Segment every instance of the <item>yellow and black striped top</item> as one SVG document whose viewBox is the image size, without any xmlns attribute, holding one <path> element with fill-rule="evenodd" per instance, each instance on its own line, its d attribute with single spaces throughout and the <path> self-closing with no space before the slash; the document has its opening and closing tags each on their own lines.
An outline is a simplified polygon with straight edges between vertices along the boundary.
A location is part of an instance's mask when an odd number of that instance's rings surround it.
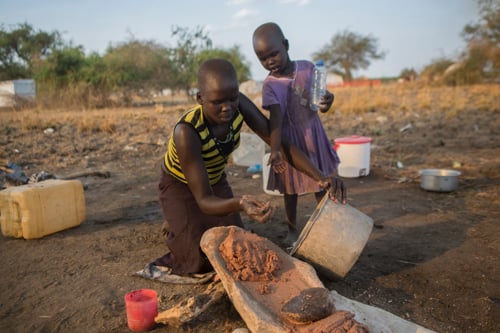
<svg viewBox="0 0 500 333">
<path fill-rule="evenodd" d="M 176 125 L 180 123 L 190 124 L 196 131 L 200 137 L 202 148 L 202 155 L 208 175 L 210 184 L 213 185 L 219 181 L 227 164 L 229 156 L 239 145 L 240 141 L 240 132 L 243 121 L 243 116 L 238 110 L 231 121 L 230 132 L 228 136 L 229 140 L 221 142 L 211 133 L 205 121 L 202 110 L 202 106 L 198 105 L 180 118 Z M 173 177 L 186 184 L 187 181 L 180 165 L 174 139 L 172 134 L 168 143 L 168 149 L 164 156 L 164 164 L 165 168 Z"/>
</svg>

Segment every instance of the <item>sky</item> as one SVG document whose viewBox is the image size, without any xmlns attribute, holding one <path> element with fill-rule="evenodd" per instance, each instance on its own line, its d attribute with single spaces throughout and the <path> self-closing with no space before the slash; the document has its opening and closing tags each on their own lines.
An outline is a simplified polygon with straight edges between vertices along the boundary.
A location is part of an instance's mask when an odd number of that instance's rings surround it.
<svg viewBox="0 0 500 333">
<path fill-rule="evenodd" d="M 252 33 L 260 24 L 273 21 L 279 24 L 290 44 L 290 58 L 312 60 L 312 54 L 330 43 L 333 36 L 345 30 L 364 36 L 374 37 L 378 42 L 378 49 L 386 53 L 385 59 L 373 60 L 367 69 L 355 71 L 353 75 L 373 78 L 398 76 L 404 68 L 412 68 L 419 71 L 434 60 L 444 57 L 457 59 L 461 51 L 465 50 L 465 43 L 461 35 L 464 26 L 471 23 L 477 23 L 479 19 L 476 1 L 472 0 L 236 0 L 24 0 L 0 0 L 0 23 L 7 31 L 21 23 L 27 23 L 37 30 L 49 32 L 58 31 L 64 40 L 84 47 L 85 53 L 96 52 L 103 54 L 109 45 L 127 41 L 132 37 L 141 40 L 152 40 L 163 45 L 175 47 L 176 39 L 170 35 L 174 26 L 187 28 L 191 31 L 202 29 L 212 41 L 214 47 L 229 48 L 238 45 L 250 67 L 253 80 L 263 80 L 267 74 L 258 61 L 252 49 Z"/>
</svg>

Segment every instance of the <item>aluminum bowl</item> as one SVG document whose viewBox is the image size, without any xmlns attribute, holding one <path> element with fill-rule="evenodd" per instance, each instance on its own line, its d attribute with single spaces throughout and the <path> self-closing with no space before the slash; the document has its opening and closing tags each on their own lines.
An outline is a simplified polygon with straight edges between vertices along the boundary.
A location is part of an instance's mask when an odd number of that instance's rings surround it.
<svg viewBox="0 0 500 333">
<path fill-rule="evenodd" d="M 458 186 L 458 177 L 461 173 L 455 170 L 439 169 L 424 169 L 419 171 L 421 178 L 421 188 L 428 191 L 445 192 L 451 192 L 456 190 Z"/>
</svg>

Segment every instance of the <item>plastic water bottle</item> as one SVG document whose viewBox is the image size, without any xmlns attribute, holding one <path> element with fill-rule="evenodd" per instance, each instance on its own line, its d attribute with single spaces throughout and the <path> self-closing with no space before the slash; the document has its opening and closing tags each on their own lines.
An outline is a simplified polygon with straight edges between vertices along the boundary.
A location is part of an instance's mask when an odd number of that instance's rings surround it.
<svg viewBox="0 0 500 333">
<path fill-rule="evenodd" d="M 319 106 L 321 99 L 326 93 L 326 69 L 322 60 L 318 60 L 313 70 L 313 74 L 311 87 L 310 102 L 310 106 L 313 111 L 318 111 L 320 107 Z"/>
</svg>

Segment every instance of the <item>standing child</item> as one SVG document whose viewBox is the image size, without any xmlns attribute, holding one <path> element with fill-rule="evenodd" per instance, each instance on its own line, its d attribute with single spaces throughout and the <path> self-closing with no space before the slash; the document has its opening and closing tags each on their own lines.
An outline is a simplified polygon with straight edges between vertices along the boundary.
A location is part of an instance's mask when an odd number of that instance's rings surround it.
<svg viewBox="0 0 500 333">
<path fill-rule="evenodd" d="M 258 222 L 265 222 L 272 217 L 272 208 L 269 202 L 263 202 L 250 195 L 234 196 L 226 176 L 225 170 L 231 153 L 238 147 L 240 139 L 240 131 L 244 123 L 264 140 L 270 144 L 268 121 L 259 110 L 247 97 L 240 93 L 235 69 L 231 63 L 222 59 L 209 59 L 201 64 L 198 74 L 198 92 L 196 98 L 198 105 L 184 114 L 176 124 L 168 143 L 168 148 L 163 158 L 159 186 L 159 199 L 165 220 L 164 227 L 166 242 L 169 252 L 153 262 L 151 266 L 160 266 L 169 268 L 171 273 L 177 275 L 185 275 L 209 272 L 213 269 L 206 256 L 201 250 L 199 243 L 203 233 L 211 227 L 235 225 L 244 228 L 240 215 L 241 211 Z M 345 198 L 343 183 L 336 179 L 330 179 L 314 166 L 298 148 L 288 144 L 285 139 L 282 143 L 283 154 L 295 167 L 316 179 L 316 183 L 329 191 L 332 200 Z"/>
<path fill-rule="evenodd" d="M 253 44 L 254 50 L 260 62 L 269 73 L 263 83 L 262 96 L 262 107 L 270 112 L 271 148 L 269 163 L 273 172 L 270 172 L 267 188 L 284 194 L 284 201 L 289 231 L 285 243 L 289 244 L 296 240 L 298 235 L 296 225 L 296 221 L 298 194 L 314 192 L 318 203 L 325 193 L 312 178 L 294 168 L 284 161 L 280 152 L 281 140 L 285 139 L 303 151 L 314 165 L 325 174 L 330 176 L 336 173 L 339 160 L 325 132 L 317 112 L 310 107 L 310 91 L 313 75 L 314 66 L 311 62 L 302 60 L 291 61 L 288 53 L 289 44 L 280 27 L 275 23 L 265 23 L 257 28 L 253 35 Z M 327 91 L 320 104 L 320 112 L 327 112 L 333 103 L 334 95 Z"/>
</svg>

